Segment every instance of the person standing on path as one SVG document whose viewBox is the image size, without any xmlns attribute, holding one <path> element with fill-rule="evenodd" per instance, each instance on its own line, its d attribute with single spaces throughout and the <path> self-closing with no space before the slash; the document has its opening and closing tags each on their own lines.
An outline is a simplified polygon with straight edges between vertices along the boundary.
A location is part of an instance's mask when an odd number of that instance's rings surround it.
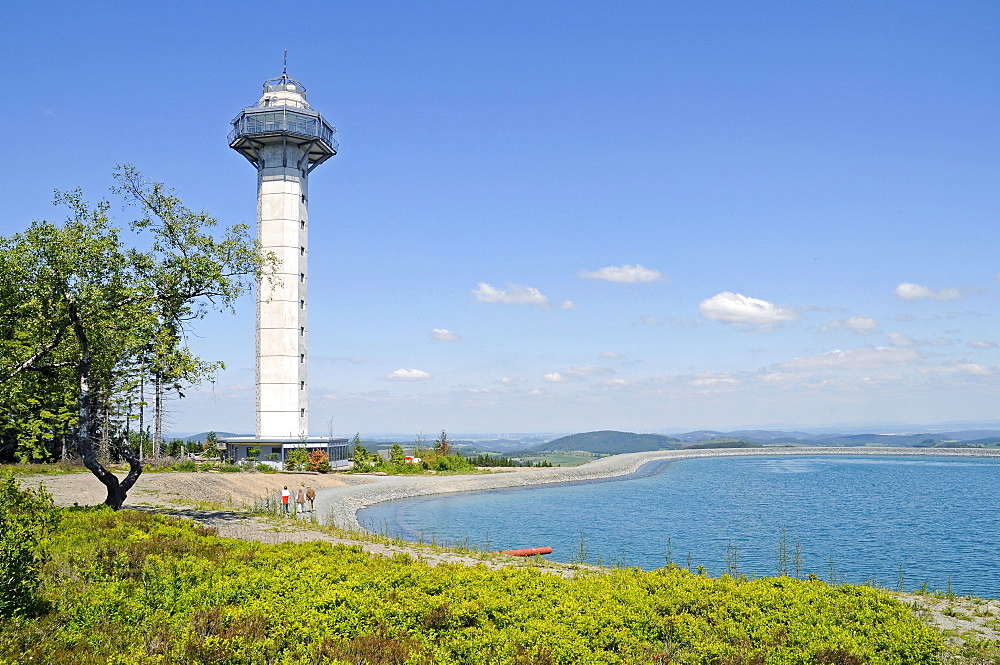
<svg viewBox="0 0 1000 665">
<path fill-rule="evenodd" d="M 297 513 L 301 515 L 305 512 L 305 505 L 306 501 L 304 491 L 300 488 L 297 493 L 296 504 L 297 502 Z"/>
<path fill-rule="evenodd" d="M 314 514 L 314 504 L 316 496 L 316 491 L 310 486 L 306 486 L 306 498 L 309 503 L 309 512 Z"/>
<path fill-rule="evenodd" d="M 289 514 L 289 506 L 290 498 L 291 494 L 287 486 L 284 487 L 281 493 L 281 499 L 285 515 L 288 516 Z"/>
</svg>

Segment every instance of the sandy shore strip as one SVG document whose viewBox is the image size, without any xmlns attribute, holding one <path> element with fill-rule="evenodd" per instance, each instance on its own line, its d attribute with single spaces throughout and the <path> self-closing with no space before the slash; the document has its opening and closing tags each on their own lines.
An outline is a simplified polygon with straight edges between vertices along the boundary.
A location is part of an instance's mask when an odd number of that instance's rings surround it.
<svg viewBox="0 0 1000 665">
<path fill-rule="evenodd" d="M 750 456 L 839 455 L 876 455 L 954 457 L 1000 457 L 1000 449 L 958 448 L 870 448 L 848 447 L 817 448 L 813 447 L 781 448 L 764 448 L 665 450 L 616 455 L 599 459 L 577 467 L 532 469 L 490 474 L 446 476 L 389 476 L 357 475 L 345 477 L 350 485 L 317 490 L 317 514 L 323 516 L 326 523 L 350 530 L 363 530 L 357 518 L 358 511 L 378 503 L 422 496 L 523 487 L 546 484 L 598 480 L 624 476 L 635 473 L 646 463 L 704 457 Z"/>
</svg>

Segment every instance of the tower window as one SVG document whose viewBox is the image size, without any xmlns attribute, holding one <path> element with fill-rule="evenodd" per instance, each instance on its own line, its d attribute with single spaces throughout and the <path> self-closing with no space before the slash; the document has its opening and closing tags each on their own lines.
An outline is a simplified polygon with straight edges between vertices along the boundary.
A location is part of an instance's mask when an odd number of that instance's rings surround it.
<svg viewBox="0 0 1000 665">
<path fill-rule="evenodd" d="M 301 202 L 304 203 L 306 202 L 306 198 L 305 194 L 302 194 L 301 197 Z"/>
<path fill-rule="evenodd" d="M 300 256 L 304 256 L 305 250 L 304 246 L 300 246 Z"/>
<path fill-rule="evenodd" d="M 300 363 L 304 363 L 305 359 L 305 354 L 300 354 Z"/>
<path fill-rule="evenodd" d="M 300 309 L 304 309 L 305 300 L 300 300 Z"/>
<path fill-rule="evenodd" d="M 305 386 L 305 381 L 300 381 L 300 390 L 304 390 Z"/>
<path fill-rule="evenodd" d="M 305 220 L 300 220 L 300 228 L 303 229 L 304 229 L 306 224 Z"/>
<path fill-rule="evenodd" d="M 305 408 L 301 408 L 300 411 L 300 417 L 305 417 Z"/>
<path fill-rule="evenodd" d="M 304 273 L 300 273 L 300 283 L 304 282 L 305 276 L 305 274 Z"/>
<path fill-rule="evenodd" d="M 304 327 L 300 327 L 300 336 L 304 336 L 304 331 L 305 331 Z"/>
</svg>

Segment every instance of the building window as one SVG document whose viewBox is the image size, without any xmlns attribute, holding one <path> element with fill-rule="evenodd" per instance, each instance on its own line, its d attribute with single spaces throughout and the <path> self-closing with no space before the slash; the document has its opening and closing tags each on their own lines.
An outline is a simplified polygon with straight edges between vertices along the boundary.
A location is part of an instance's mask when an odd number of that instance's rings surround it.
<svg viewBox="0 0 1000 665">
<path fill-rule="evenodd" d="M 300 381 L 300 390 L 304 390 L 305 386 L 305 381 Z"/>
<path fill-rule="evenodd" d="M 305 276 L 305 274 L 304 273 L 300 273 L 300 283 L 304 282 Z"/>
<path fill-rule="evenodd" d="M 303 336 L 304 336 L 304 331 L 305 331 L 304 327 L 300 327 L 300 337 Z"/>
<path fill-rule="evenodd" d="M 300 354 L 300 363 L 304 363 L 305 358 L 305 354 Z"/>
<path fill-rule="evenodd" d="M 282 450 L 281 447 L 272 447 L 271 450 L 271 454 L 280 455 Z"/>
<path fill-rule="evenodd" d="M 300 411 L 300 417 L 305 417 L 305 408 L 301 408 Z"/>
<path fill-rule="evenodd" d="M 304 246 L 300 246 L 300 256 L 304 256 L 305 250 Z"/>
<path fill-rule="evenodd" d="M 300 228 L 303 229 L 305 228 L 306 224 L 305 220 L 300 220 Z"/>
</svg>

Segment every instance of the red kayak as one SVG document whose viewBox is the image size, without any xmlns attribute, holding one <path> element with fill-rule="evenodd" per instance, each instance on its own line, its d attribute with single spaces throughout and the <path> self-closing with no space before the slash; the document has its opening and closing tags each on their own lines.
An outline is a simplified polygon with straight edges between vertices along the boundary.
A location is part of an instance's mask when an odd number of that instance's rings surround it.
<svg viewBox="0 0 1000 665">
<path fill-rule="evenodd" d="M 515 556 L 532 556 L 536 555 L 549 554 L 553 551 L 551 547 L 545 546 L 541 547 L 537 547 L 520 549 L 515 549 L 503 551 L 500 553 Z"/>
</svg>

